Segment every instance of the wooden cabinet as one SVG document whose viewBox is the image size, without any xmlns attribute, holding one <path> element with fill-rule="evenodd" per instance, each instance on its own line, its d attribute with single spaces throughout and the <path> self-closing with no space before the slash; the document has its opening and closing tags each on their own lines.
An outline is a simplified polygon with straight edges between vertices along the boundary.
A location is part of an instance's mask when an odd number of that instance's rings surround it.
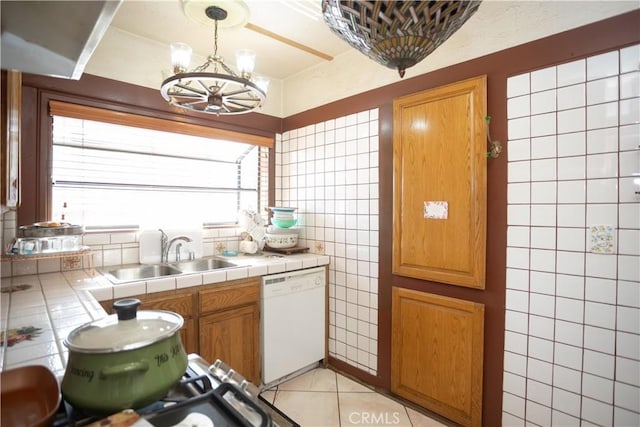
<svg viewBox="0 0 640 427">
<path fill-rule="evenodd" d="M 261 360 L 260 351 L 260 277 L 213 284 L 179 290 L 146 294 L 133 297 L 141 300 L 140 310 L 166 310 L 178 313 L 184 318 L 184 325 L 180 332 L 183 344 L 187 353 L 198 353 L 211 364 L 218 358 L 232 367 L 250 381 L 259 385 L 261 381 L 260 368 Z M 99 302 L 108 313 L 113 313 L 112 300 Z"/>
<path fill-rule="evenodd" d="M 476 78 L 410 95 L 394 100 L 393 149 L 394 156 L 393 245 L 392 269 L 394 274 L 462 286 L 485 289 L 486 182 L 487 142 L 485 118 L 486 114 L 486 75 Z"/>
<path fill-rule="evenodd" d="M 184 325 L 180 332 L 183 345 L 187 354 L 192 353 L 198 353 L 199 347 L 197 337 L 197 325 L 194 317 L 194 313 L 196 305 L 194 300 L 195 296 L 194 292 L 189 291 L 170 291 L 145 295 L 138 298 L 142 301 L 141 308 L 151 310 L 168 310 L 180 314 L 184 319 Z"/>
<path fill-rule="evenodd" d="M 196 296 L 195 291 L 188 290 L 170 291 L 140 295 L 133 297 L 141 300 L 141 305 L 138 310 L 166 310 L 180 314 L 184 320 L 184 324 L 180 332 L 183 345 L 187 353 L 198 353 L 199 351 L 196 316 L 197 317 L 195 300 Z M 114 301 L 100 301 L 101 304 L 108 313 L 113 313 L 112 305 Z"/>
<path fill-rule="evenodd" d="M 392 291 L 392 330 L 391 385 L 392 392 L 465 426 L 480 426 L 482 422 L 482 385 L 484 305 L 432 294 L 394 287 Z"/>
<path fill-rule="evenodd" d="M 199 331 L 200 355 L 212 363 L 218 358 L 232 367 L 251 382 L 257 384 L 261 383 L 260 368 L 260 278 L 250 278 L 218 285 L 199 291 Z"/>
</svg>

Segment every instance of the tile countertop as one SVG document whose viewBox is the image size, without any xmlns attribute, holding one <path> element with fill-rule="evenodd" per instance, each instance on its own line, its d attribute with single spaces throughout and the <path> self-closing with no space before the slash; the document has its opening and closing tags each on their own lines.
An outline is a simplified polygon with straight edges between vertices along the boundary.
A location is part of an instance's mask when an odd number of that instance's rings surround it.
<svg viewBox="0 0 640 427">
<path fill-rule="evenodd" d="M 98 301 L 121 298 L 148 293 L 163 291 L 296 270 L 329 264 L 329 255 L 303 254 L 282 256 L 266 254 L 257 256 L 220 257 L 242 267 L 232 268 L 132 282 L 114 285 L 96 269 L 65 271 L 35 275 L 17 276 L 2 279 L 0 290 L 0 330 L 2 334 L 2 343 L 0 347 L 0 371 L 25 365 L 38 364 L 49 367 L 60 379 L 64 373 L 68 352 L 63 342 L 69 332 L 80 326 L 101 318 L 107 315 Z"/>
</svg>

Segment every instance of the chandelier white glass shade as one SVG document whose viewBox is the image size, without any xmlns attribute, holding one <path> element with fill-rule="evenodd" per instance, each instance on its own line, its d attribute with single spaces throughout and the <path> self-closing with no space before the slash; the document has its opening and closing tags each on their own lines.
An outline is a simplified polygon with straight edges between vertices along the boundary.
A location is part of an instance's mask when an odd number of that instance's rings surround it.
<svg viewBox="0 0 640 427">
<path fill-rule="evenodd" d="M 181 73 L 186 71 L 189 65 L 191 58 L 192 50 L 190 46 L 184 43 L 177 42 L 170 45 L 171 54 L 171 58 L 173 69 L 174 74 Z"/>
<path fill-rule="evenodd" d="M 228 12 L 217 6 L 209 6 L 204 13 L 215 22 L 214 39 L 214 53 L 208 57 L 205 63 L 188 71 L 192 49 L 184 43 L 174 43 L 170 45 L 173 70 L 174 74 L 163 81 L 161 88 L 161 94 L 169 103 L 178 107 L 200 112 L 221 115 L 228 115 L 248 113 L 262 106 L 265 100 L 269 81 L 261 77 L 252 77 L 255 60 L 255 53 L 249 50 L 241 50 L 236 53 L 236 57 L 238 73 L 234 72 L 217 53 L 218 22 L 226 18 Z M 207 71 L 210 66 L 213 71 Z"/>
</svg>

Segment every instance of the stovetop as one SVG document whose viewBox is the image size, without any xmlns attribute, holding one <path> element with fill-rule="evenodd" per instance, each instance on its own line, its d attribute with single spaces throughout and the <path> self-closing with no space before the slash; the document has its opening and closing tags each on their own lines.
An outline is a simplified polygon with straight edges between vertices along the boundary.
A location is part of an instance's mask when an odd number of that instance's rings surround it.
<svg viewBox="0 0 640 427">
<path fill-rule="evenodd" d="M 211 365 L 197 354 L 189 354 L 186 372 L 179 383 L 170 390 L 164 398 L 146 407 L 118 414 L 119 417 L 129 417 L 129 420 L 141 418 L 134 426 L 145 426 L 164 427 L 188 425 L 192 427 L 298 427 L 300 426 L 270 403 L 260 397 L 258 387 L 245 379 L 222 361 L 217 360 Z M 73 407 L 63 400 L 58 411 L 53 427 L 75 427 L 109 425 L 104 416 L 88 415 Z"/>
</svg>

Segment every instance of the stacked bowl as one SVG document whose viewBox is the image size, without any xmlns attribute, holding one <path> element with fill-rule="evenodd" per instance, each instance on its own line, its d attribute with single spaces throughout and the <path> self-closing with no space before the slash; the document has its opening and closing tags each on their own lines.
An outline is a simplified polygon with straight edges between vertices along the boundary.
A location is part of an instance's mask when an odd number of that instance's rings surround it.
<svg viewBox="0 0 640 427">
<path fill-rule="evenodd" d="M 293 228 L 297 221 L 294 216 L 296 208 L 284 207 L 270 207 L 272 214 L 271 221 L 272 225 L 269 226 L 265 235 L 265 241 L 267 246 L 276 249 L 282 249 L 296 247 L 298 240 L 298 230 Z"/>
</svg>

